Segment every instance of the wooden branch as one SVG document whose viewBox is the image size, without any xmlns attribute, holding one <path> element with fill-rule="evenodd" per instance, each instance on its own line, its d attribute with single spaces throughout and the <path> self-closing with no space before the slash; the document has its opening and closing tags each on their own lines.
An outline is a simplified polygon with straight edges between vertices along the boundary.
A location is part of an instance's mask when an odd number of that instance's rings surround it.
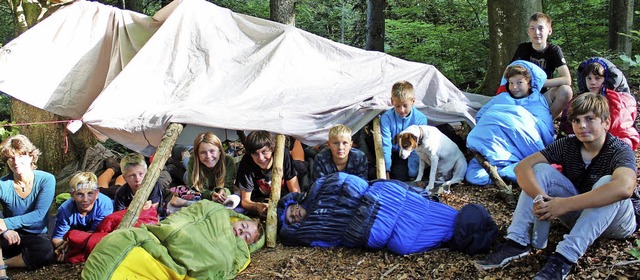
<svg viewBox="0 0 640 280">
<path fill-rule="evenodd" d="M 271 193 L 267 215 L 266 237 L 267 245 L 270 249 L 276 246 L 277 227 L 277 205 L 280 198 L 283 173 L 284 147 L 286 139 L 284 135 L 280 134 L 276 136 L 276 147 L 274 155 L 274 160 L 272 168 Z"/>
<path fill-rule="evenodd" d="M 376 163 L 376 173 L 378 179 L 386 179 L 386 171 L 383 152 L 382 147 L 382 140 L 380 124 L 380 117 L 375 117 L 373 121 L 373 133 L 375 152 L 376 160 L 375 165 Z"/>
<path fill-rule="evenodd" d="M 183 129 L 183 124 L 171 123 L 167 128 L 151 163 L 138 191 L 137 191 L 122 220 L 118 228 L 121 229 L 133 227 L 137 221 L 144 205 L 148 199 L 166 162 L 170 156 L 172 148 Z"/>
<path fill-rule="evenodd" d="M 472 151 L 474 157 L 478 160 L 481 165 L 487 172 L 494 183 L 499 189 L 504 191 L 508 194 L 512 194 L 512 190 L 511 186 L 506 184 L 502 179 L 498 173 L 496 167 L 491 165 L 482 155 L 475 151 Z"/>
</svg>

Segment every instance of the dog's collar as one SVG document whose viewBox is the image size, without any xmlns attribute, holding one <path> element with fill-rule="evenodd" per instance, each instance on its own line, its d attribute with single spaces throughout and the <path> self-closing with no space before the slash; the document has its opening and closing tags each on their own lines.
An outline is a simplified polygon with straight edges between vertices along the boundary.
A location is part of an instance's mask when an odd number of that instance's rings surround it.
<svg viewBox="0 0 640 280">
<path fill-rule="evenodd" d="M 420 134 L 418 138 L 418 145 L 421 145 L 422 143 L 424 133 L 422 127 L 420 126 L 418 126 Z"/>
</svg>

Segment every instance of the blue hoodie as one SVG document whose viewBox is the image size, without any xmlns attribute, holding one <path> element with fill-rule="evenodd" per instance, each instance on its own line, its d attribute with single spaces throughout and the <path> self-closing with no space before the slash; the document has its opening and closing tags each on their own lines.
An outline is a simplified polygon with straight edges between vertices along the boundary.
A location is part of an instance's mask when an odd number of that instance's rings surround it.
<svg viewBox="0 0 640 280">
<path fill-rule="evenodd" d="M 393 143 L 392 139 L 398 134 L 411 125 L 427 125 L 427 117 L 421 112 L 414 107 L 413 106 L 410 113 L 407 117 L 403 118 L 398 115 L 393 108 L 392 108 L 381 115 L 381 123 L 382 145 L 386 172 L 390 172 L 392 162 L 391 157 L 391 152 L 398 152 L 399 148 L 397 144 L 391 144 Z M 412 152 L 408 159 L 408 171 L 409 177 L 416 177 L 418 173 L 419 163 L 419 157 L 415 151 Z"/>
</svg>

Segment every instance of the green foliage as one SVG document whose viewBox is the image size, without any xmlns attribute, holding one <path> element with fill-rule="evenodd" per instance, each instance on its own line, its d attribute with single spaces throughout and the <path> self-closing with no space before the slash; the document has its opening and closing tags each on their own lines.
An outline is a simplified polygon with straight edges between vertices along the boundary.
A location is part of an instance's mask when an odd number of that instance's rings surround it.
<svg viewBox="0 0 640 280">
<path fill-rule="evenodd" d="M 636 85 L 640 84 L 640 54 L 637 54 L 630 56 L 623 54 L 618 56 L 622 63 L 618 65 L 625 73 L 627 78 L 630 83 Z M 632 39 L 635 43 L 640 43 L 640 31 L 636 30 L 630 30 L 631 34 L 622 34 Z M 638 14 L 638 12 L 635 13 Z"/>
<path fill-rule="evenodd" d="M 12 18 L 12 14 L 10 9 L 6 1 L 2 1 L 0 4 L 0 47 L 4 45 L 7 42 L 14 38 L 15 29 Z"/>
<path fill-rule="evenodd" d="M 235 12 L 244 14 L 256 17 L 265 19 L 269 19 L 270 11 L 269 0 L 209 0 L 209 2 L 213 3 L 219 6 L 227 8 Z"/>
<path fill-rule="evenodd" d="M 386 22 L 386 46 L 385 51 L 390 54 L 404 59 L 431 64 L 435 66 L 456 85 L 464 90 L 470 91 L 479 86 L 485 74 L 489 59 L 487 42 L 488 38 L 488 27 L 486 5 L 486 1 L 415 1 L 415 3 L 408 3 L 404 1 L 389 1 L 389 10 Z"/>
<path fill-rule="evenodd" d="M 633 249 L 632 249 L 628 252 L 637 259 L 640 260 L 640 240 L 636 240 L 636 243 L 637 247 Z"/>
</svg>

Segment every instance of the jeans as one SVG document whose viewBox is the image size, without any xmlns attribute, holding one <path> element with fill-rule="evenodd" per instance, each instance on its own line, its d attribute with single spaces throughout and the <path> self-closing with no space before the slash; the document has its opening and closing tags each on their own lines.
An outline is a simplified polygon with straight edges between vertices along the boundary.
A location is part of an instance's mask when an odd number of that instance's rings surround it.
<svg viewBox="0 0 640 280">
<path fill-rule="evenodd" d="M 635 214 L 630 199 L 624 199 L 605 206 L 567 213 L 559 219 L 571 231 L 563 236 L 563 240 L 558 243 L 555 251 L 570 261 L 576 263 L 594 241 L 601 236 L 608 238 L 624 238 L 632 234 L 636 227 Z M 520 195 L 514 214 L 512 222 L 507 231 L 507 238 L 525 246 L 530 244 L 532 227 L 535 216 L 533 212 L 533 199 L 523 191 Z M 574 196 L 579 194 L 569 179 L 547 163 L 534 165 L 534 172 L 538 183 L 545 193 L 552 197 L 567 197 Z M 600 178 L 594 185 L 593 189 L 597 188 L 611 180 L 611 175 Z"/>
</svg>

